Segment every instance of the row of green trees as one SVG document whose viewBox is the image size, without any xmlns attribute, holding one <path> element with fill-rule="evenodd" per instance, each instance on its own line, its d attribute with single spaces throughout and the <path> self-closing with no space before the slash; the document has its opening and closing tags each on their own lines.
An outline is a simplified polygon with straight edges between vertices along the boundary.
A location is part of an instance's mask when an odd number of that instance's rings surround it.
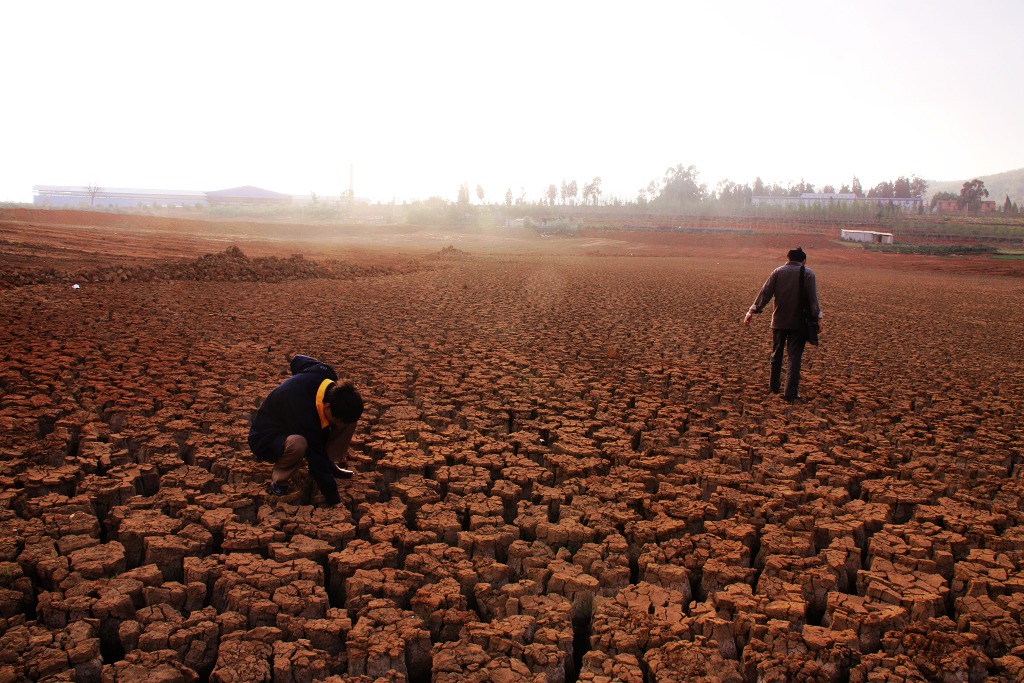
<svg viewBox="0 0 1024 683">
<path fill-rule="evenodd" d="M 559 200 L 561 205 L 577 205 L 577 197 L 581 195 L 576 180 L 567 181 L 563 180 L 560 188 L 554 184 L 550 184 L 544 192 L 538 203 L 554 207 Z M 582 189 L 582 204 L 598 205 L 602 192 L 601 187 L 602 179 L 596 176 L 591 182 L 584 185 Z M 520 188 L 519 195 L 514 195 L 511 188 L 507 188 L 503 202 L 507 206 L 530 204 L 525 188 Z M 470 193 L 468 183 L 463 183 L 459 188 L 457 204 L 467 207 L 470 203 Z M 484 189 L 478 184 L 476 188 L 476 194 L 480 203 L 484 204 L 485 194 Z"/>
<path fill-rule="evenodd" d="M 815 185 L 804 180 L 784 186 L 777 183 L 767 184 L 758 176 L 752 184 L 739 184 L 727 179 L 721 181 L 712 189 L 701 180 L 697 166 L 678 164 L 667 169 L 661 178 L 656 178 L 638 190 L 636 198 L 632 200 L 614 198 L 604 203 L 614 206 L 681 208 L 712 202 L 739 205 L 751 204 L 753 196 L 780 197 L 798 197 L 806 193 L 851 194 L 859 198 L 912 198 L 925 195 L 928 183 L 916 175 L 906 176 L 902 175 L 893 181 L 884 181 L 865 191 L 856 175 L 850 184 L 842 184 L 838 189 L 829 183 L 816 190 Z M 539 198 L 528 199 L 526 190 L 521 187 L 517 195 L 510 188 L 505 191 L 503 203 L 508 207 L 528 204 L 553 206 L 558 205 L 599 205 L 602 194 L 602 179 L 598 176 L 580 188 L 576 180 L 567 181 L 563 179 L 560 185 L 550 184 Z M 471 204 L 469 183 L 463 183 L 459 190 L 457 204 L 464 206 Z M 480 204 L 486 203 L 484 189 L 477 184 L 476 194 Z"/>
<path fill-rule="evenodd" d="M 520 186 L 518 194 L 508 187 L 501 201 L 487 203 L 483 186 L 476 185 L 476 196 L 480 205 L 501 209 L 516 207 L 520 209 L 562 206 L 594 206 L 619 207 L 643 211 L 694 211 L 731 212 L 753 205 L 753 197 L 798 197 L 806 193 L 845 194 L 861 198 L 877 200 L 924 197 L 929 183 L 916 175 L 901 175 L 894 180 L 881 182 L 866 190 L 855 175 L 849 184 L 841 184 L 838 189 L 829 183 L 819 188 L 804 180 L 784 186 L 777 183 L 767 184 L 758 176 L 752 184 L 721 180 L 713 189 L 702 181 L 697 166 L 678 164 L 666 169 L 661 178 L 654 179 L 638 190 L 635 199 L 610 198 L 603 201 L 602 180 L 599 176 L 581 186 L 574 180 L 550 184 L 539 197 L 529 198 L 525 189 Z M 956 199 L 959 208 L 972 213 L 979 211 L 989 193 L 981 180 L 975 179 L 965 184 L 959 194 L 938 192 L 932 199 L 932 207 L 938 199 Z M 471 206 L 470 184 L 464 182 L 459 190 L 457 203 L 451 206 L 453 215 L 466 215 Z M 846 206 L 847 210 L 856 213 L 877 212 L 869 203 Z M 1001 211 L 1015 216 L 1020 213 L 1016 205 L 1007 197 Z M 446 202 L 434 197 L 429 204 L 435 212 Z"/>
<path fill-rule="evenodd" d="M 909 177 L 900 175 L 895 181 L 884 181 L 865 192 L 859 179 L 854 176 L 850 185 L 842 184 L 838 189 L 829 183 L 819 188 L 804 180 L 784 186 L 777 183 L 767 184 L 758 176 L 752 186 L 748 184 L 741 185 L 727 179 L 719 182 L 714 190 L 709 190 L 706 184 L 699 182 L 699 173 L 695 166 L 684 167 L 680 164 L 667 170 L 660 185 L 657 180 L 652 180 L 646 187 L 639 190 L 637 203 L 652 202 L 665 202 L 671 204 L 690 203 L 706 201 L 721 201 L 735 203 L 750 203 L 751 197 L 796 197 L 810 193 L 833 194 L 851 194 L 859 198 L 913 198 L 924 195 L 927 189 L 927 182 L 915 175 Z"/>
</svg>

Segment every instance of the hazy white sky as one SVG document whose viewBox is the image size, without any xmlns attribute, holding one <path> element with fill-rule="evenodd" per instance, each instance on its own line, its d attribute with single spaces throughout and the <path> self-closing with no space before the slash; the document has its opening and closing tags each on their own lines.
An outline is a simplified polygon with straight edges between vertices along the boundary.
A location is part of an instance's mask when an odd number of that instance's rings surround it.
<svg viewBox="0 0 1024 683">
<path fill-rule="evenodd" d="M 603 197 L 628 199 L 674 164 L 694 165 L 711 189 L 721 180 L 842 185 L 857 174 L 865 188 L 904 174 L 949 181 L 1024 167 L 1024 2 L 1017 0 L 726 1 L 407 2 L 57 1 L 14 0 L 1 7 L 0 200 L 30 201 L 34 184 L 208 190 L 253 185 L 284 193 L 335 195 L 348 187 L 351 164 L 356 195 L 383 201 L 456 196 L 462 182 L 483 186 L 486 201 L 502 201 L 507 188 L 537 199 L 549 184 L 602 178 Z"/>
</svg>

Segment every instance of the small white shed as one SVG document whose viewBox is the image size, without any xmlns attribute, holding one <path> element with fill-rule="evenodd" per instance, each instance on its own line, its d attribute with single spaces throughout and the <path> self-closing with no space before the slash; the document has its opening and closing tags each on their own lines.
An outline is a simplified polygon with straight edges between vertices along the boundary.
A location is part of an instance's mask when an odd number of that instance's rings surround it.
<svg viewBox="0 0 1024 683">
<path fill-rule="evenodd" d="M 893 243 L 893 233 L 859 230 L 853 230 L 841 229 L 841 240 L 848 241 L 868 243 L 889 244 Z"/>
</svg>

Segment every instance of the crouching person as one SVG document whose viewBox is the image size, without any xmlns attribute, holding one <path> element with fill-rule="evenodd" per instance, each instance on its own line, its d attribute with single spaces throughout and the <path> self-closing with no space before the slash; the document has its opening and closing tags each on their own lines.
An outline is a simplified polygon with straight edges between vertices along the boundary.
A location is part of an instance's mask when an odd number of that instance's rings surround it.
<svg viewBox="0 0 1024 683">
<path fill-rule="evenodd" d="M 249 447 L 258 460 L 274 463 L 269 488 L 272 495 L 286 495 L 291 489 L 288 481 L 305 459 L 310 474 L 322 493 L 327 505 L 337 505 L 340 501 L 336 479 L 348 479 L 354 474 L 337 463 L 344 462 L 357 422 L 363 411 L 363 400 L 350 381 L 340 381 L 332 367 L 315 359 L 297 354 L 290 363 L 291 376 L 274 389 L 264 400 L 253 419 L 248 438 Z"/>
</svg>

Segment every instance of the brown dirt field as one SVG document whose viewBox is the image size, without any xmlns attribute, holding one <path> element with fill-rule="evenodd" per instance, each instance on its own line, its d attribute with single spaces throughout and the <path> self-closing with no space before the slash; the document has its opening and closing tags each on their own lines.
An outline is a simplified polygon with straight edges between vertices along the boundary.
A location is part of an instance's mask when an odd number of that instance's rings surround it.
<svg viewBox="0 0 1024 683">
<path fill-rule="evenodd" d="M 391 226 L 324 228 L 150 221 L 98 214 L 0 210 L 0 680 L 482 682 L 869 681 L 1020 680 L 1024 669 L 1023 316 L 1015 315 L 1024 287 L 1017 262 L 871 254 L 814 234 L 717 235 L 595 230 L 570 238 L 512 230 L 463 230 Z M 326 509 L 303 468 L 289 497 L 267 495 L 268 468 L 247 451 L 248 420 L 298 352 L 318 357 L 354 380 L 368 403 L 349 458 L 357 477 L 341 485 L 343 506 Z M 745 329 L 739 322 L 767 274 L 796 242 L 807 248 L 826 316 L 821 346 L 806 351 L 800 403 L 790 405 L 767 394 L 768 315 Z"/>
</svg>

